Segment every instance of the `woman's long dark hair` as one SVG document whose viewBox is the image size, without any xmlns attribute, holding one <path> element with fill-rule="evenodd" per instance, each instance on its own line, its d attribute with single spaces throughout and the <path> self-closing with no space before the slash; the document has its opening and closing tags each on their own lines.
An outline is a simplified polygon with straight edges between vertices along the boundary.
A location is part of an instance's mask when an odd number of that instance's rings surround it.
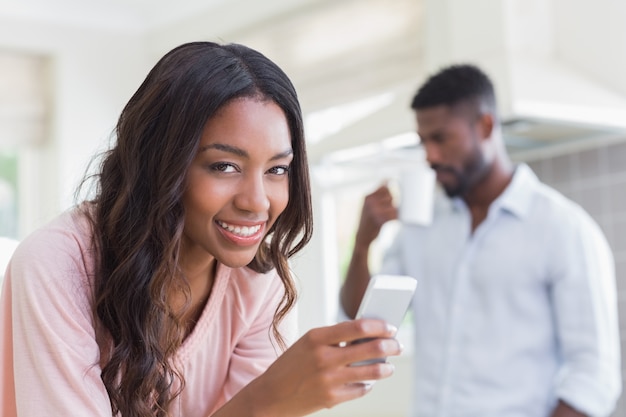
<svg viewBox="0 0 626 417">
<path fill-rule="evenodd" d="M 284 111 L 290 131 L 294 157 L 290 170 L 288 204 L 269 232 L 270 240 L 260 247 L 249 268 L 262 273 L 275 268 L 284 285 L 284 296 L 274 315 L 272 332 L 284 349 L 277 325 L 294 304 L 296 294 L 287 259 L 301 249 L 312 236 L 312 217 L 308 169 L 305 148 L 302 115 L 294 87 L 282 70 L 259 52 L 238 44 L 221 45 L 209 42 L 195 42 L 182 45 L 167 53 L 155 66 L 122 111 L 116 129 L 116 143 L 104 156 L 97 179 L 97 189 L 89 214 L 93 227 L 96 256 L 94 312 L 110 343 L 102 347 L 103 359 L 102 379 L 110 397 L 114 415 L 120 413 L 122 417 L 166 416 L 169 403 L 180 391 L 172 392 L 175 379 L 184 385 L 184 381 L 168 360 L 182 343 L 184 328 L 168 302 L 168 296 L 174 291 L 182 291 L 189 296 L 189 286 L 178 265 L 185 212 L 182 201 L 187 171 L 196 153 L 205 124 L 220 108 L 234 99 L 248 97 L 275 102 Z"/>
</svg>

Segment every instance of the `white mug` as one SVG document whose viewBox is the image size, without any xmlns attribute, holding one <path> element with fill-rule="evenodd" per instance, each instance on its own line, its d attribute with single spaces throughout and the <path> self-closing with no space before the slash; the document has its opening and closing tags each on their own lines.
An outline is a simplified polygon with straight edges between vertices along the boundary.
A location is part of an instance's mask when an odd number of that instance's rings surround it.
<svg viewBox="0 0 626 417">
<path fill-rule="evenodd" d="M 400 200 L 399 207 L 399 218 L 401 222 L 411 224 L 424 225 L 428 225 L 432 222 L 436 187 L 436 176 L 434 171 L 427 165 L 417 164 L 416 166 L 402 170 L 400 174 L 399 181 Z"/>
</svg>

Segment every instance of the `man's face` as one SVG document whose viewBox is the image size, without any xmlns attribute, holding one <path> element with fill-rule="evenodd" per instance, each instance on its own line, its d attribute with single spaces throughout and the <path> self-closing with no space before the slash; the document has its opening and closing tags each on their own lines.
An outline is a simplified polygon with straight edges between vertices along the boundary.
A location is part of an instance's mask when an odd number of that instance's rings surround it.
<svg viewBox="0 0 626 417">
<path fill-rule="evenodd" d="M 437 179 L 448 196 L 465 196 L 485 176 L 489 169 L 489 165 L 483 154 L 483 135 L 479 123 L 479 115 L 467 106 L 457 106 L 453 107 L 442 105 L 416 111 L 417 124 L 418 128 L 417 132 L 425 149 L 427 160 L 431 167 L 436 173 Z"/>
</svg>

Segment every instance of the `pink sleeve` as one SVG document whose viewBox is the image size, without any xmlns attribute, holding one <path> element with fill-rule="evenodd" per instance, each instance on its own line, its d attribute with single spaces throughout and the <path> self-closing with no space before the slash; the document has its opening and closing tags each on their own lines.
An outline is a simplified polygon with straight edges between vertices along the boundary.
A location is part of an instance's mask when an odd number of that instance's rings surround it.
<svg viewBox="0 0 626 417">
<path fill-rule="evenodd" d="M 108 395 L 100 377 L 99 350 L 96 340 L 90 304 L 90 290 L 79 238 L 66 230 L 52 228 L 41 231 L 21 244 L 11 261 L 2 295 L 2 312 L 0 318 L 0 346 L 3 352 L 0 373 L 2 416 L 7 417 L 73 416 L 80 417 L 112 416 Z"/>
<path fill-rule="evenodd" d="M 273 336 L 271 325 L 276 307 L 279 303 L 284 290 L 280 280 L 273 272 L 274 278 L 270 287 L 266 289 L 266 296 L 262 300 L 258 300 L 258 291 L 255 295 L 255 304 L 259 306 L 256 317 L 243 338 L 239 340 L 230 359 L 229 372 L 228 378 L 223 389 L 224 400 L 227 401 L 246 385 L 265 371 L 276 359 L 282 352 L 280 346 Z M 297 331 L 297 319 L 294 307 L 279 325 L 280 332 L 287 346 L 294 342 Z"/>
</svg>

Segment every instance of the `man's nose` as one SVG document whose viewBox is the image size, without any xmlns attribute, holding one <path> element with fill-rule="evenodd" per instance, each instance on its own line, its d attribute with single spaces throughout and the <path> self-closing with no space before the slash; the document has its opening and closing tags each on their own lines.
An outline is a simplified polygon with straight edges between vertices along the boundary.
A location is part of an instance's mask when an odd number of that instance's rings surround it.
<svg viewBox="0 0 626 417">
<path fill-rule="evenodd" d="M 439 148 L 437 145 L 430 143 L 422 143 L 425 153 L 426 160 L 430 166 L 442 163 L 441 162 L 441 153 Z"/>
</svg>

